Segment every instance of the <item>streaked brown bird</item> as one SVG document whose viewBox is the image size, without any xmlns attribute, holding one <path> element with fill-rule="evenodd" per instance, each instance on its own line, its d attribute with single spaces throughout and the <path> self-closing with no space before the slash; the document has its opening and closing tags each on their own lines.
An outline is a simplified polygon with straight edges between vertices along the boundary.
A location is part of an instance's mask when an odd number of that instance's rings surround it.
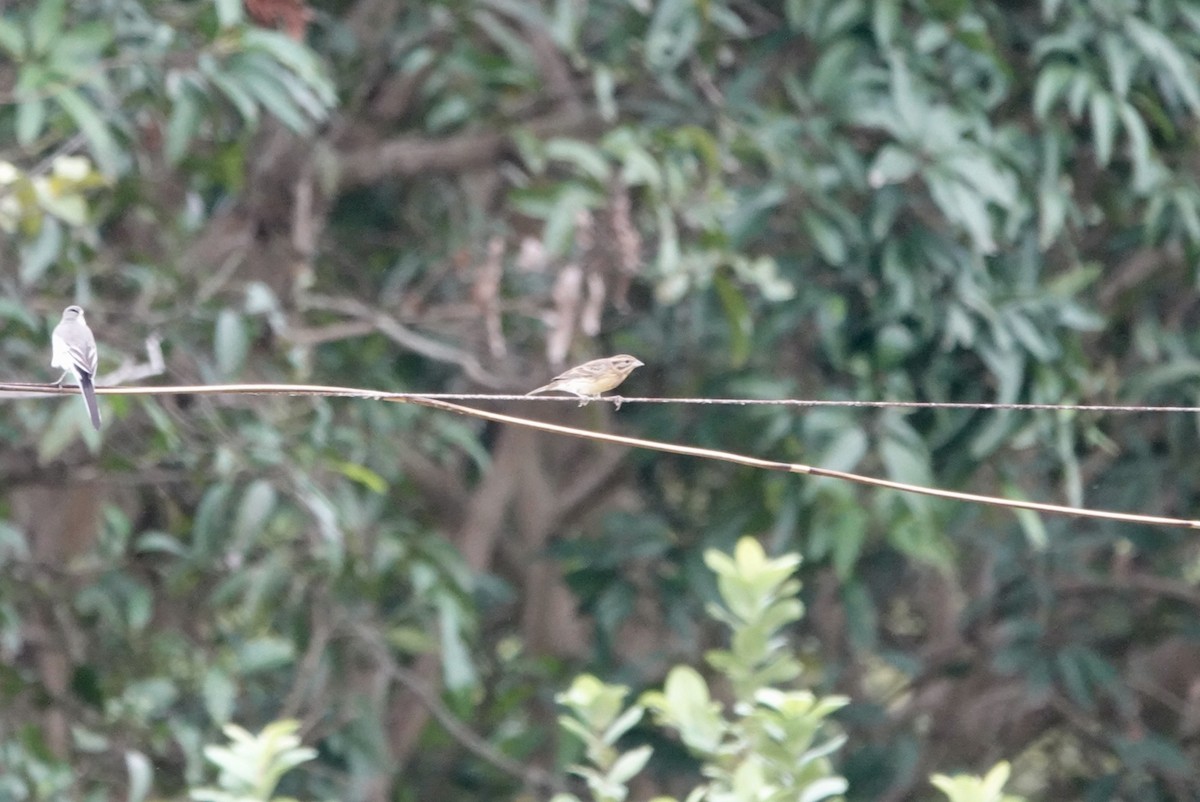
<svg viewBox="0 0 1200 802">
<path fill-rule="evenodd" d="M 634 369 L 645 364 L 633 356 L 622 354 L 615 356 L 593 360 L 572 368 L 559 375 L 547 384 L 525 394 L 530 395 L 543 392 L 559 391 L 573 394 L 581 398 L 580 406 L 600 397 L 602 393 L 612 390 L 621 384 Z"/>
</svg>

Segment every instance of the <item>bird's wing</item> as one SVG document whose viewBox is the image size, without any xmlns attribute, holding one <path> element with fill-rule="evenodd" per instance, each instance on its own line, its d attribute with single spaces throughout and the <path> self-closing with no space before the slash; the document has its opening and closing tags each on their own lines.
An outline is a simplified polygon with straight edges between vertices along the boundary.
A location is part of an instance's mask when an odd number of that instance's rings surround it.
<svg viewBox="0 0 1200 802">
<path fill-rule="evenodd" d="M 73 369 L 86 372 L 93 377 L 97 371 L 98 355 L 93 335 L 85 326 L 67 322 L 56 328 L 52 340 L 52 366 L 59 367 L 65 370 Z"/>
</svg>

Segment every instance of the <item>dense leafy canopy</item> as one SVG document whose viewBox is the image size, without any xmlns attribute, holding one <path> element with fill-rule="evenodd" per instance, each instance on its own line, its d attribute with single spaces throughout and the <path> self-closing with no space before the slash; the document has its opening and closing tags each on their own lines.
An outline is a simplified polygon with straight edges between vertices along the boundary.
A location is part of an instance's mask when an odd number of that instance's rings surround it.
<svg viewBox="0 0 1200 802">
<path fill-rule="evenodd" d="M 569 364 L 624 351 L 647 363 L 627 383 L 630 394 L 891 400 L 1193 404 L 1200 375 L 1195 259 L 1200 247 L 1196 122 L 1200 111 L 1200 6 L 1185 0 L 990 2 L 942 0 L 311 2 L 300 0 L 39 0 L 3 5 L 0 30 L 0 347 L 8 381 L 50 381 L 48 331 L 67 302 L 82 303 L 101 344 L 101 383 L 299 381 L 391 390 L 524 392 Z M 1191 532 L 1009 513 L 684 458 L 570 442 L 399 405 L 308 397 L 104 397 L 105 430 L 93 433 L 75 399 L 3 398 L 0 420 L 8 446 L 0 473 L 0 799 L 108 798 L 112 788 L 167 795 L 215 785 L 208 756 L 270 755 L 285 792 L 304 799 L 495 798 L 563 789 L 589 737 L 602 746 L 574 793 L 676 794 L 727 769 L 732 732 L 839 693 L 845 745 L 811 764 L 847 779 L 847 799 L 939 798 L 932 785 L 965 798 L 1000 798 L 1003 782 L 1036 799 L 1183 799 L 1199 795 L 1200 555 Z M 1008 412 L 575 405 L 507 404 L 507 412 L 976 492 L 1196 518 L 1200 446 L 1191 416 Z M 727 643 L 729 551 L 748 534 L 774 554 L 802 554 L 804 618 L 791 609 Z M 587 673 L 593 698 L 628 704 L 615 682 L 640 692 L 659 719 L 593 732 L 574 677 Z M 750 750 L 755 760 L 833 742 L 812 732 Z M 711 691 L 755 710 L 735 724 L 698 703 Z M 694 702 L 713 739 L 682 725 L 669 699 Z M 734 670 L 758 648 L 768 677 Z M 782 782 L 767 759 L 757 782 Z"/>
</svg>

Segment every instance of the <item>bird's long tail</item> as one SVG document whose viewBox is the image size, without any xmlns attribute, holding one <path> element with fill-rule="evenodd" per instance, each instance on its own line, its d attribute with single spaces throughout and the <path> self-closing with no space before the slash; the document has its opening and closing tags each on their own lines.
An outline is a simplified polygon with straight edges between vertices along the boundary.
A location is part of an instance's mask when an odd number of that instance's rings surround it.
<svg viewBox="0 0 1200 802">
<path fill-rule="evenodd" d="M 82 396 L 90 418 L 93 425 L 97 431 L 101 429 L 101 419 L 93 384 L 92 377 L 84 372 L 80 372 L 79 377 L 79 383 Z"/>
</svg>

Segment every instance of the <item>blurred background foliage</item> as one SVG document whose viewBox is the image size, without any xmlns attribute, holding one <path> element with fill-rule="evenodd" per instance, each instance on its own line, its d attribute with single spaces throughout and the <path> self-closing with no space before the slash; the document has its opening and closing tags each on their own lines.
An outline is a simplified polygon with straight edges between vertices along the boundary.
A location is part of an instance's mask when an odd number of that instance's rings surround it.
<svg viewBox="0 0 1200 802">
<path fill-rule="evenodd" d="M 971 2 L 964 0 L 473 0 L 411 4 L 395 0 L 37 0 L 0 3 L 0 340 L 8 380 L 50 381 L 48 333 L 65 304 L 82 303 L 101 344 L 101 382 L 308 381 L 392 390 L 521 392 L 584 359 L 626 351 L 647 362 L 624 387 L 632 394 L 964 401 L 1196 404 L 1198 383 L 1200 7 L 1186 0 Z M 1200 796 L 1200 548 L 1186 531 L 1007 513 L 658 454 L 613 450 L 392 405 L 313 398 L 104 398 L 105 430 L 96 435 L 73 400 L 6 399 L 0 410 L 7 450 L 0 460 L 0 796 L 14 799 L 109 798 L 114 788 L 171 797 L 214 782 L 203 753 L 232 722 L 254 732 L 284 718 L 317 754 L 283 777 L 284 794 L 362 800 L 529 798 L 565 783 L 581 745 L 556 727 L 555 695 L 585 672 L 639 691 L 662 686 L 672 665 L 707 671 L 702 655 L 725 637 L 707 610 L 719 592 L 702 554 L 752 534 L 773 554 L 800 553 L 806 615 L 783 629 L 814 693 L 843 695 L 844 746 L 830 757 L 852 800 L 941 799 L 928 777 L 975 799 L 1000 794 L 999 761 L 1016 794 L 1045 799 L 1186 799 Z M 1194 416 L 643 406 L 541 404 L 508 404 L 505 411 L 956 489 L 1196 518 L 1197 429 Z M 695 744 L 632 727 L 620 747 L 656 746 L 630 792 L 639 799 L 695 784 Z"/>
</svg>

